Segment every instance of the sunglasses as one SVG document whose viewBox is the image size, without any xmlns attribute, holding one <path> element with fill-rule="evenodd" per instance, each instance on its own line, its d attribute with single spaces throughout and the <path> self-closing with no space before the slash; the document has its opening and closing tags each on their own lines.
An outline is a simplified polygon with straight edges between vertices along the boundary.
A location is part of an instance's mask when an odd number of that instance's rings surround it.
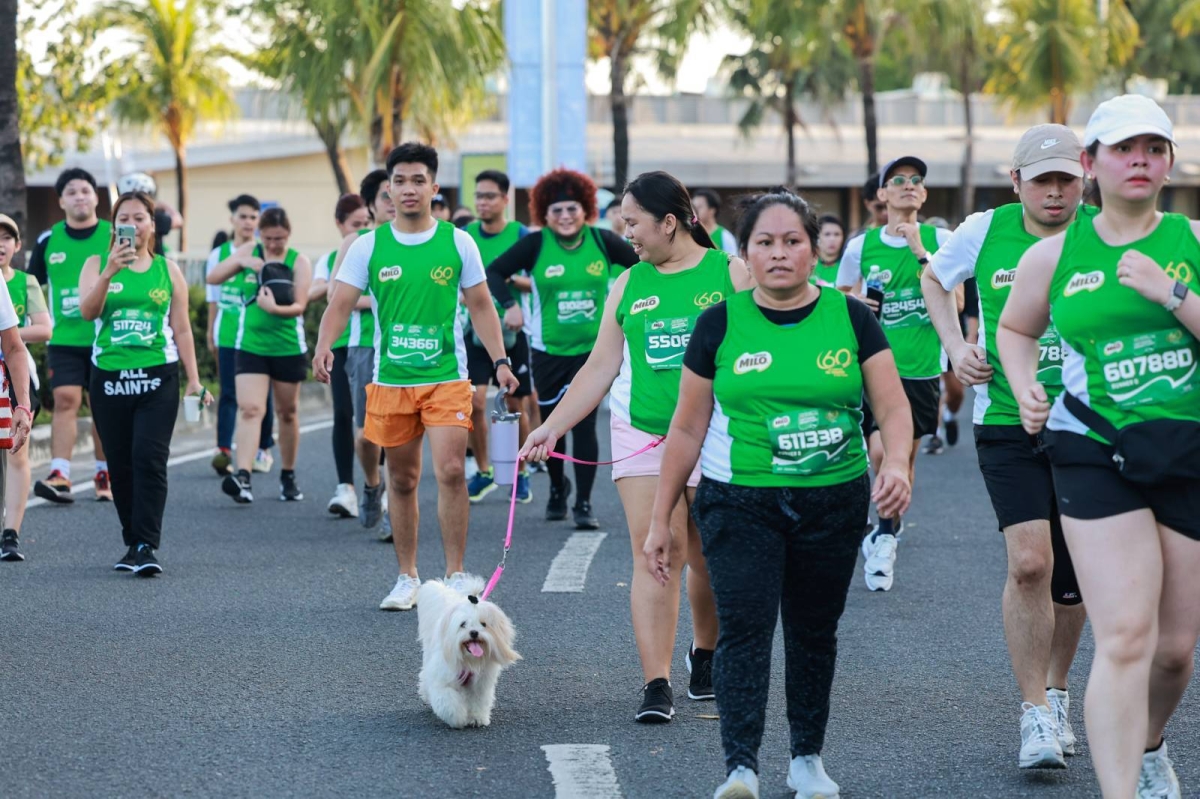
<svg viewBox="0 0 1200 799">
<path fill-rule="evenodd" d="M 582 206 L 577 204 L 565 205 L 567 206 L 551 207 L 547 210 L 550 216 L 573 216 L 582 213 Z"/>
<path fill-rule="evenodd" d="M 904 186 L 906 182 L 911 182 L 912 185 L 916 186 L 920 185 L 924 182 L 924 178 L 921 175 L 917 174 L 909 177 L 898 175 L 894 176 L 886 182 L 892 186 L 899 187 Z"/>
</svg>

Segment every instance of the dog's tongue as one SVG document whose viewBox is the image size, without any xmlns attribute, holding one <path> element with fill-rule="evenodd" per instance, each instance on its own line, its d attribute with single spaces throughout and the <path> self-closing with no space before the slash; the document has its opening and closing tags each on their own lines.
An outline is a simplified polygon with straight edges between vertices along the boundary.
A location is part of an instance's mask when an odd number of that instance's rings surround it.
<svg viewBox="0 0 1200 799">
<path fill-rule="evenodd" d="M 468 642 L 467 648 L 471 655 L 475 657 L 483 657 L 483 648 L 479 642 Z"/>
</svg>

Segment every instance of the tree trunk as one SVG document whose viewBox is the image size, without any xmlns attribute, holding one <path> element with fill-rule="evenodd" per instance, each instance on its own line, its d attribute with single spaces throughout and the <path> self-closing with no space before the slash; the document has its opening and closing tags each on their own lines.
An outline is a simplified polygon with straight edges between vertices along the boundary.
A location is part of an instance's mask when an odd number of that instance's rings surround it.
<svg viewBox="0 0 1200 799">
<path fill-rule="evenodd" d="M 965 143 L 963 155 L 961 178 L 961 218 L 964 219 L 973 212 L 975 199 L 975 188 L 973 182 L 973 121 L 971 101 L 972 93 L 971 68 L 975 53 L 971 52 L 963 60 L 960 85 L 962 89 L 965 132 Z"/>
<path fill-rule="evenodd" d="M 184 224 L 180 229 L 180 238 L 179 247 L 181 254 L 186 253 L 187 247 L 186 223 L 187 217 L 187 198 L 188 194 L 186 156 L 186 147 L 181 143 L 176 144 L 172 143 L 172 147 L 175 157 L 175 169 L 177 184 L 177 211 L 184 220 Z"/>
<path fill-rule="evenodd" d="M 867 153 L 867 164 L 868 176 L 875 173 L 879 169 L 877 145 L 877 126 L 875 102 L 873 53 L 858 57 L 860 88 L 862 97 L 864 124 Z"/>
<path fill-rule="evenodd" d="M 795 89 L 795 78 L 785 81 L 784 86 L 785 97 L 784 114 L 784 122 L 787 145 L 787 159 L 785 185 L 790 189 L 795 190 L 797 179 L 795 143 L 795 127 L 797 115 L 795 109 L 793 98 L 793 93 Z"/>
<path fill-rule="evenodd" d="M 614 157 L 614 180 L 613 191 L 619 194 L 627 183 L 629 164 L 628 101 L 625 91 L 625 87 L 628 68 L 628 54 L 620 50 L 620 37 L 618 36 L 610 57 L 611 65 L 611 78 L 610 99 L 613 129 Z"/>
<path fill-rule="evenodd" d="M 340 145 L 341 132 L 336 125 L 328 121 L 311 120 L 314 127 L 323 143 L 338 187 L 339 195 L 352 194 L 349 164 Z"/>
<path fill-rule="evenodd" d="M 27 228 L 27 209 L 26 182 L 20 136 L 16 79 L 17 55 L 17 12 L 18 0 L 0 0 L 0 209 L 12 216 L 26 238 L 31 239 L 31 232 Z"/>
</svg>

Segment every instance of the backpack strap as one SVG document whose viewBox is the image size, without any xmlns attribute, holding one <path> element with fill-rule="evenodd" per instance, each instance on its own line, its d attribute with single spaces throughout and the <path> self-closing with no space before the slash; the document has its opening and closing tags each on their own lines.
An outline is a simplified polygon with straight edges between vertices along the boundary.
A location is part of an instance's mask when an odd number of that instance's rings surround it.
<svg viewBox="0 0 1200 799">
<path fill-rule="evenodd" d="M 1116 445 L 1119 433 L 1118 429 L 1096 411 L 1085 404 L 1079 399 L 1069 392 L 1064 392 L 1063 397 L 1065 407 L 1081 422 L 1094 432 L 1108 440 L 1111 444 Z"/>
</svg>

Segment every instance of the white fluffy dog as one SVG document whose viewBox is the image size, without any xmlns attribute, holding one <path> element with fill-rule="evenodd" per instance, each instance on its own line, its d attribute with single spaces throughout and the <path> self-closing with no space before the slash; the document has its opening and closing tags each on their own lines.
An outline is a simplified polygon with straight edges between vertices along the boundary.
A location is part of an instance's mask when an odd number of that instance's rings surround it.
<svg viewBox="0 0 1200 799">
<path fill-rule="evenodd" d="M 423 664 L 419 678 L 419 695 L 449 727 L 488 726 L 495 698 L 495 688 L 500 672 L 521 658 L 513 648 L 515 632 L 509 618 L 494 603 L 477 599 L 485 584 L 479 579 L 466 586 L 464 595 L 436 580 L 423 583 L 418 592 L 419 637 L 423 652 Z"/>
</svg>

